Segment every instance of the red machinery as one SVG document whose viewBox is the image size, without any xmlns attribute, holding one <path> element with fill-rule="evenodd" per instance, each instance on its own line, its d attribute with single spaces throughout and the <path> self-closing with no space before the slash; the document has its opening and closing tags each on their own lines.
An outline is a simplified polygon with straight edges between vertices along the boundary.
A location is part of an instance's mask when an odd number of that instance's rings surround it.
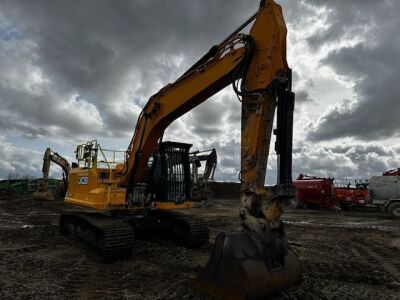
<svg viewBox="0 0 400 300">
<path fill-rule="evenodd" d="M 369 193 L 368 189 L 355 189 L 353 201 L 354 206 L 355 205 L 363 205 L 365 204 L 365 200 Z"/>
<path fill-rule="evenodd" d="M 355 205 L 365 205 L 365 200 L 366 198 L 369 194 L 368 185 L 369 187 L 369 180 L 363 180 L 357 181 L 356 179 L 355 186 L 355 190 L 354 194 L 353 203 Z"/>
<path fill-rule="evenodd" d="M 400 176 L 400 168 L 395 169 L 391 170 L 390 170 L 383 173 L 382 176 Z"/>
<path fill-rule="evenodd" d="M 356 189 L 351 187 L 335 187 L 335 195 L 337 203 L 338 203 L 342 206 L 345 206 L 352 205 L 354 200 L 355 196 Z"/>
<path fill-rule="evenodd" d="M 304 207 L 304 205 L 315 205 L 317 206 L 331 209 L 336 208 L 335 189 L 333 183 L 334 178 L 324 178 L 300 174 L 298 178 L 295 180 L 293 182 L 296 188 L 296 198 L 291 201 L 291 206 L 299 208 Z"/>
<path fill-rule="evenodd" d="M 341 205 L 341 207 L 352 206 L 365 205 L 365 199 L 368 194 L 368 184 L 369 184 L 368 180 L 361 180 L 339 179 L 335 179 L 335 191 L 336 199 L 337 203 Z"/>
</svg>

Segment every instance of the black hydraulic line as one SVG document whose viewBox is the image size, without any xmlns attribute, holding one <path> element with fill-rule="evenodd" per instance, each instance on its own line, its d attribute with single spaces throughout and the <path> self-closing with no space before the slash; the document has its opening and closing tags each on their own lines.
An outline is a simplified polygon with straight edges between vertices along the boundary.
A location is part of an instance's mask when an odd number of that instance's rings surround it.
<svg viewBox="0 0 400 300">
<path fill-rule="evenodd" d="M 291 91 L 292 85 L 292 69 L 287 69 L 285 74 L 287 81 L 285 85 L 278 87 L 277 116 L 277 122 L 276 137 L 275 150 L 278 156 L 278 184 L 292 184 L 292 152 L 293 130 L 293 116 L 295 101 L 295 94 Z"/>
<path fill-rule="evenodd" d="M 197 69 L 197 68 L 205 63 L 216 55 L 218 51 L 218 47 L 217 45 L 213 45 L 210 50 L 201 58 L 186 71 L 181 77 L 181 78 L 185 76 L 191 72 Z"/>
<path fill-rule="evenodd" d="M 182 78 L 184 77 L 191 72 L 195 70 L 202 65 L 208 61 L 212 58 L 218 53 L 219 45 L 222 45 L 226 43 L 233 37 L 237 34 L 244 28 L 248 25 L 253 21 L 254 21 L 258 13 L 259 12 L 256 12 L 247 20 L 241 25 L 218 45 L 216 45 L 212 46 L 210 50 L 201 58 L 184 73 L 181 77 Z"/>
<path fill-rule="evenodd" d="M 245 56 L 236 68 L 236 69 L 232 83 L 232 86 L 234 91 L 238 97 L 239 99 L 239 96 L 257 96 L 258 94 L 253 92 L 249 92 L 244 89 L 245 81 L 246 79 L 242 77 L 247 71 L 250 66 L 252 59 L 253 56 L 255 52 L 255 42 L 253 37 L 249 35 L 244 35 L 243 40 L 245 44 L 246 50 Z M 236 84 L 239 79 L 242 79 L 240 90 L 239 89 Z"/>
<path fill-rule="evenodd" d="M 232 37 L 238 33 L 253 21 L 254 21 L 258 13 L 259 12 L 256 12 L 247 20 L 241 25 L 225 39 L 221 44 L 223 44 L 230 40 Z"/>
</svg>

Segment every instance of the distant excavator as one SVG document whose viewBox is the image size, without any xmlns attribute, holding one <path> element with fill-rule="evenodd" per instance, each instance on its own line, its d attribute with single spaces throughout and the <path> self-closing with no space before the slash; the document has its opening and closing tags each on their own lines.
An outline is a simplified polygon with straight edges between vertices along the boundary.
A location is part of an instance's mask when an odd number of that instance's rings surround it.
<svg viewBox="0 0 400 300">
<path fill-rule="evenodd" d="M 64 197 L 67 190 L 69 172 L 71 168 L 69 163 L 67 160 L 57 153 L 52 151 L 49 147 L 45 151 L 43 159 L 43 164 L 42 169 L 43 177 L 39 183 L 36 191 L 33 195 L 34 199 L 41 200 L 54 200 L 55 198 L 54 192 L 49 188 L 48 184 L 49 174 L 51 162 L 53 162 L 62 168 L 63 176 L 61 192 Z"/>
<path fill-rule="evenodd" d="M 210 184 L 210 180 L 213 181 L 217 163 L 217 153 L 214 148 L 209 150 L 190 152 L 190 161 L 192 168 L 192 197 L 199 201 L 204 202 L 204 205 L 210 205 L 211 200 L 212 196 L 212 190 Z M 199 169 L 202 165 L 201 162 L 205 162 L 203 174 L 199 174 Z"/>
<path fill-rule="evenodd" d="M 295 196 L 295 190 L 292 184 L 292 146 L 294 94 L 291 90 L 292 75 L 286 59 L 286 37 L 287 31 L 281 8 L 272 0 L 262 0 L 257 12 L 223 41 L 215 46 L 173 83 L 167 85 L 149 99 L 138 118 L 134 134 L 123 161 L 118 163 L 114 158 L 117 152 L 107 152 L 95 141 L 78 146 L 76 153 L 79 166 L 70 170 L 65 202 L 76 207 L 72 211 L 65 211 L 60 218 L 60 229 L 62 234 L 77 239 L 96 250 L 103 259 L 118 259 L 130 255 L 136 237 L 147 237 L 157 234 L 164 238 L 170 238 L 188 247 L 199 247 L 209 242 L 207 223 L 199 218 L 176 211 L 192 207 L 190 160 L 190 144 L 162 141 L 163 132 L 171 123 L 230 84 L 242 105 L 241 128 L 241 169 L 239 177 L 241 184 L 241 207 L 238 215 L 243 230 L 235 233 L 220 233 L 216 238 L 209 262 L 195 281 L 196 286 L 217 298 L 232 299 L 259 299 L 298 283 L 301 277 L 301 270 L 299 258 L 290 250 L 281 219 L 284 201 Z M 277 110 L 276 145 L 278 168 L 278 184 L 268 189 L 264 187 L 269 149 L 276 110 Z M 240 33 L 252 23 L 249 34 Z M 262 209 L 262 201 L 269 200 L 266 210 Z M 85 207 L 78 212 L 77 207 Z"/>
</svg>

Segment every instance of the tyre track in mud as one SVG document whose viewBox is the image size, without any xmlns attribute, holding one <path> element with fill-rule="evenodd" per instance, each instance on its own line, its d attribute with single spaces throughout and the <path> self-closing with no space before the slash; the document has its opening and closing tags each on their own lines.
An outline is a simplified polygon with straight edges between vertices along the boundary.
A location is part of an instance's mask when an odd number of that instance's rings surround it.
<svg viewBox="0 0 400 300">
<path fill-rule="evenodd" d="M 67 266 L 67 262 L 58 263 L 53 257 L 60 259 L 65 251 L 65 246 L 60 238 L 55 238 L 57 230 L 52 226 L 45 226 L 43 227 L 32 227 L 4 232 L 0 232 L 0 294 L 0 299 L 16 299 L 43 298 L 52 299 L 61 296 L 64 292 L 61 283 L 63 281 L 61 270 Z"/>
<path fill-rule="evenodd" d="M 302 283 L 296 288 L 283 293 L 276 299 L 400 299 L 400 290 L 392 275 L 386 268 L 379 255 L 373 255 L 370 251 L 377 248 L 373 241 L 382 235 L 379 231 L 358 230 L 350 231 L 338 228 L 331 229 L 329 235 L 322 229 L 314 228 L 302 228 L 286 226 L 293 249 L 299 254 L 302 263 L 304 274 Z M 396 252 L 386 251 L 380 256 L 385 256 L 389 259 L 396 259 Z M 389 236 L 383 238 L 390 240 Z M 365 244 L 364 248 L 359 246 Z M 367 243 L 363 240 L 367 238 Z"/>
<path fill-rule="evenodd" d="M 400 284 L 400 261 L 399 254 L 400 250 L 398 248 L 392 247 L 388 245 L 383 245 L 379 246 L 375 242 L 365 239 L 356 239 L 351 242 L 353 242 L 355 251 L 357 251 L 362 254 L 361 259 L 363 256 L 365 260 L 373 266 L 382 266 L 386 272 L 390 274 L 394 281 Z"/>
<path fill-rule="evenodd" d="M 65 279 L 64 288 L 68 293 L 68 299 L 98 299 L 102 298 L 113 299 L 118 299 L 121 297 L 121 293 L 129 282 L 122 280 L 124 276 L 121 269 L 116 266 L 103 265 L 90 258 L 85 258 L 84 261 L 79 262 L 64 270 L 66 274 Z"/>
<path fill-rule="evenodd" d="M 68 293 L 70 299 L 147 299 L 209 299 L 192 287 L 191 281 L 203 266 L 194 259 L 198 254 L 208 256 L 208 250 L 196 249 L 194 253 L 190 250 L 168 243 L 161 241 L 144 241 L 138 240 L 135 245 L 131 259 L 109 263 L 100 263 L 88 256 L 64 271 L 67 275 L 64 288 Z"/>
</svg>

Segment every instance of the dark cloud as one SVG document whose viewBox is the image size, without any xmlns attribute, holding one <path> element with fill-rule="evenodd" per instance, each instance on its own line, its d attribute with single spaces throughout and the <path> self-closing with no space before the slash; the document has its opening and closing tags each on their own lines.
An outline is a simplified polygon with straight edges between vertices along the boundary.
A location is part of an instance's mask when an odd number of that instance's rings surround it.
<svg viewBox="0 0 400 300">
<path fill-rule="evenodd" d="M 322 15 L 327 18 L 327 27 L 318 31 L 318 32 L 307 39 L 309 44 L 313 48 L 318 48 L 325 44 L 333 41 L 338 42 L 344 40 L 352 39 L 360 35 L 368 34 L 369 28 L 375 20 L 375 16 L 379 18 L 382 16 L 377 16 L 380 12 L 382 6 L 386 6 L 389 4 L 371 0 L 355 0 L 353 1 L 339 0 L 319 1 L 311 0 L 303 1 L 316 9 L 327 8 L 329 13 Z"/>
<path fill-rule="evenodd" d="M 212 137 L 220 134 L 223 130 L 224 119 L 229 112 L 229 108 L 231 107 L 230 103 L 225 103 L 228 97 L 222 97 L 222 102 L 210 100 L 202 104 L 192 112 L 192 117 L 187 121 L 190 121 L 189 125 L 193 133 L 201 136 Z"/>
<path fill-rule="evenodd" d="M 1 31 L 3 39 L 1 46 L 0 61 L 2 68 L 0 95 L 0 102 L 14 117 L 2 130 L 15 130 L 23 134 L 33 136 L 67 133 L 71 136 L 102 134 L 116 137 L 131 134 L 139 109 L 154 92 L 179 76 L 182 71 L 194 62 L 214 44 L 220 41 L 257 9 L 259 3 L 248 1 L 201 1 L 145 1 L 111 2 L 103 0 L 80 3 L 61 1 L 6 1 L 0 3 L 2 21 L 8 25 Z M 63 103 L 67 103 L 75 95 L 79 96 L 83 107 L 69 112 Z M 27 79 L 26 85 L 9 84 L 11 80 L 20 80 Z M 82 116 L 87 108 L 91 117 Z M 120 110 L 119 119 L 115 120 L 116 110 Z M 36 74 L 31 78 L 26 78 L 27 74 Z M 12 36 L 19 37 L 17 41 L 11 40 Z M 29 131 L 24 124 L 31 124 Z M 55 132 L 51 127 L 60 129 Z M 16 74 L 11 78 L 10 73 Z"/>
<path fill-rule="evenodd" d="M 367 145 L 338 145 L 331 148 L 333 152 L 339 153 L 343 153 L 349 155 L 355 154 L 350 158 L 354 159 L 358 158 L 358 160 L 362 159 L 368 154 L 375 154 L 382 157 L 389 157 L 394 156 L 395 148 L 391 147 L 392 148 L 388 148 L 378 144 L 371 144 Z"/>
<path fill-rule="evenodd" d="M 308 92 L 304 90 L 299 90 L 301 91 L 296 91 L 296 103 L 302 104 L 306 102 L 312 102 L 314 101 L 310 96 Z"/>
<path fill-rule="evenodd" d="M 382 145 L 370 144 L 365 145 L 361 144 L 347 145 L 333 146 L 329 147 L 320 145 L 316 145 L 312 147 L 304 145 L 295 151 L 293 157 L 293 177 L 301 173 L 318 176 L 325 177 L 329 176 L 339 178 L 369 178 L 372 176 L 380 175 L 383 171 L 396 167 L 399 162 L 393 159 L 395 151 L 393 147 L 385 149 Z"/>
<path fill-rule="evenodd" d="M 378 140 L 398 136 L 400 132 L 398 124 L 398 97 L 399 91 L 397 80 L 400 75 L 400 62 L 399 58 L 400 46 L 400 39 L 398 33 L 400 26 L 400 20 L 397 15 L 400 10 L 400 1 L 381 1 L 330 1 L 325 4 L 332 9 L 332 14 L 329 15 L 328 22 L 331 22 L 327 30 L 316 35 L 312 44 L 319 45 L 326 43 L 336 43 L 342 39 L 361 40 L 353 46 L 347 46 L 331 51 L 321 63 L 330 66 L 341 76 L 355 82 L 354 90 L 356 94 L 356 99 L 351 101 L 344 101 L 322 115 L 308 136 L 313 140 L 325 140 L 343 137 L 353 137 L 364 140 Z"/>
</svg>

